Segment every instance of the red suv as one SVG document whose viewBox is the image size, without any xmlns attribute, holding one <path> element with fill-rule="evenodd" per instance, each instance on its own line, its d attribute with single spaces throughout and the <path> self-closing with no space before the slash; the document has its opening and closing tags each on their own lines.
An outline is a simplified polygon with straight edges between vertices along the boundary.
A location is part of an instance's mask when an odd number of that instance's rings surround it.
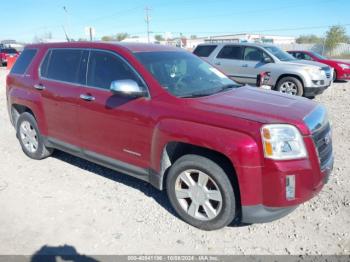
<svg viewBox="0 0 350 262">
<path fill-rule="evenodd" d="M 18 57 L 19 54 L 16 49 L 12 48 L 0 48 L 0 64 L 4 66 L 7 64 L 7 61 L 9 57 Z"/>
<path fill-rule="evenodd" d="M 329 59 L 315 52 L 311 51 L 287 51 L 296 58 L 301 60 L 305 60 L 316 61 L 321 63 L 326 64 L 334 68 L 333 78 L 334 82 L 336 80 L 350 80 L 350 63 L 342 62 L 343 61 L 333 60 Z"/>
<path fill-rule="evenodd" d="M 238 85 L 219 71 L 191 53 L 170 47 L 160 45 L 77 42 L 73 43 L 39 44 L 27 46 L 15 64 L 7 79 L 7 98 L 9 114 L 24 153 L 34 159 L 43 159 L 58 149 L 146 181 L 161 190 L 166 189 L 171 204 L 181 218 L 192 225 L 205 230 L 217 229 L 230 224 L 233 220 L 248 223 L 268 222 L 288 214 L 300 204 L 315 196 L 322 188 L 332 170 L 333 160 L 331 130 L 324 107 L 306 99 Z"/>
</svg>

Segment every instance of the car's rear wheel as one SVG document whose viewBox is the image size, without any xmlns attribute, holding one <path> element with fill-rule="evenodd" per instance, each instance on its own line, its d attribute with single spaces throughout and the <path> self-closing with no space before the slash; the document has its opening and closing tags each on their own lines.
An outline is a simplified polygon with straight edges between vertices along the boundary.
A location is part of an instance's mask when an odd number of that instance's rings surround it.
<svg viewBox="0 0 350 262">
<path fill-rule="evenodd" d="M 303 84 L 297 78 L 293 77 L 284 77 L 278 82 L 276 90 L 282 93 L 283 93 L 296 96 L 302 96 L 303 94 Z"/>
<path fill-rule="evenodd" d="M 33 159 L 37 159 L 37 160 L 45 158 L 51 155 L 54 150 L 45 146 L 43 137 L 42 137 L 38 128 L 37 123 L 33 115 L 27 112 L 20 115 L 17 121 L 16 126 L 17 136 L 23 151 L 27 156 Z"/>
<path fill-rule="evenodd" d="M 236 208 L 234 191 L 227 175 L 223 169 L 216 163 L 208 158 L 196 155 L 185 155 L 177 160 L 171 168 L 168 174 L 166 183 L 168 197 L 174 209 L 181 218 L 188 223 L 203 230 L 215 230 L 226 226 L 233 221 L 236 214 Z"/>
</svg>

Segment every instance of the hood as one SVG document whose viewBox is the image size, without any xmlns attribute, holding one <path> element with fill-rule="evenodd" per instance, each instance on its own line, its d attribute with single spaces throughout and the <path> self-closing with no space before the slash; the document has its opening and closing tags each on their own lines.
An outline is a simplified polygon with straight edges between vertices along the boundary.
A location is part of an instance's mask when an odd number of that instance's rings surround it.
<svg viewBox="0 0 350 262">
<path fill-rule="evenodd" d="M 243 87 L 209 96 L 196 99 L 197 100 L 196 107 L 201 110 L 239 117 L 250 120 L 266 124 L 271 123 L 288 123 L 298 125 L 304 125 L 303 119 L 318 105 L 314 102 L 305 98 L 282 94 L 275 91 L 265 90 L 254 87 L 245 86 Z"/>
<path fill-rule="evenodd" d="M 328 68 L 328 65 L 318 62 L 314 61 L 304 60 L 294 60 L 287 62 L 283 62 L 284 64 L 295 65 L 299 66 L 302 65 L 312 66 L 321 67 L 321 68 L 327 66 Z"/>
</svg>

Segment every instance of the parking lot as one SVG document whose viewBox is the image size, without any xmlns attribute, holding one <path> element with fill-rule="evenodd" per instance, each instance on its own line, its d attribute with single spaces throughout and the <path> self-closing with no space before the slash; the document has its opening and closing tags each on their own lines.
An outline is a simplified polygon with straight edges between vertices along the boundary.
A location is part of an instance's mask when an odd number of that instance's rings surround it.
<svg viewBox="0 0 350 262">
<path fill-rule="evenodd" d="M 45 246 L 56 247 L 67 245 L 84 254 L 266 254 L 350 254 L 350 165 L 349 161 L 350 149 L 350 82 L 338 82 L 315 100 L 325 105 L 328 109 L 333 128 L 333 139 L 335 155 L 335 166 L 334 173 L 321 193 L 312 200 L 302 205 L 288 216 L 272 223 L 237 227 L 231 225 L 221 230 L 210 232 L 202 231 L 190 226 L 178 218 L 170 206 L 165 193 L 158 191 L 146 183 L 58 151 L 50 158 L 40 161 L 31 160 L 22 153 L 7 114 L 5 90 L 5 77 L 8 71 L 0 67 L 0 254 L 33 254 Z"/>
</svg>

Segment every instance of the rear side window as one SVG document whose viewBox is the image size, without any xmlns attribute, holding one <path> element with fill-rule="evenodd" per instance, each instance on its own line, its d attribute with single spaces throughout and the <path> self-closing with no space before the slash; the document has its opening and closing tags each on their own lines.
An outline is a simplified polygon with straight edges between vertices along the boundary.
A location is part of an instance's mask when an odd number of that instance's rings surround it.
<svg viewBox="0 0 350 262">
<path fill-rule="evenodd" d="M 72 83 L 85 84 L 84 77 L 84 73 L 85 67 L 84 62 L 86 63 L 88 52 L 83 50 L 77 49 L 54 49 L 48 52 L 42 64 L 40 71 L 42 77 L 50 79 L 55 80 Z"/>
<path fill-rule="evenodd" d="M 11 71 L 11 74 L 24 74 L 26 71 L 29 65 L 32 61 L 37 52 L 37 50 L 35 49 L 25 49 L 19 57 L 13 67 Z"/>
<path fill-rule="evenodd" d="M 127 63 L 117 56 L 112 53 L 103 51 L 91 51 L 89 60 L 87 82 L 88 86 L 100 88 L 105 89 L 110 89 L 112 81 L 121 80 L 126 80 L 128 79 L 136 81 L 140 86 L 144 86 L 141 80 Z"/>
<path fill-rule="evenodd" d="M 217 46 L 215 45 L 203 45 L 201 46 L 197 46 L 197 48 L 192 52 L 196 55 L 200 57 L 209 57 L 212 52 L 214 51 Z"/>
<path fill-rule="evenodd" d="M 241 60 L 242 58 L 243 51 L 243 47 L 239 46 L 228 45 L 228 46 L 223 47 L 223 48 L 218 55 L 217 58 L 232 59 Z"/>
</svg>

